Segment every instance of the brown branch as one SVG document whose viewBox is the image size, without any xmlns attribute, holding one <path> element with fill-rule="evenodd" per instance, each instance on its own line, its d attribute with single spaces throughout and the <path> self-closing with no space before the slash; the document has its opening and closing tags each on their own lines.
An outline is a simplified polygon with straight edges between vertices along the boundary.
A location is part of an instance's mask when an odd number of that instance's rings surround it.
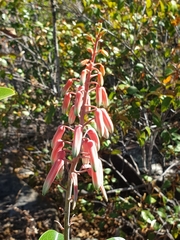
<svg viewBox="0 0 180 240">
<path fill-rule="evenodd" d="M 54 48 L 55 62 L 54 60 L 55 65 L 54 78 L 53 87 L 54 93 L 55 91 L 60 98 L 60 62 L 59 51 L 57 35 L 57 29 L 56 16 L 56 12 L 57 4 L 55 0 L 51 0 L 52 17 L 53 27 L 53 34 Z"/>
</svg>

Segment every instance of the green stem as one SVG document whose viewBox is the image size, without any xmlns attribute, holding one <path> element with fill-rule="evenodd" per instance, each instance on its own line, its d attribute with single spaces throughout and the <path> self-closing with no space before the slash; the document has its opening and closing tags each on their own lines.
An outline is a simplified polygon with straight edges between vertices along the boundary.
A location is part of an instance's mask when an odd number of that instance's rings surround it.
<svg viewBox="0 0 180 240">
<path fill-rule="evenodd" d="M 69 171 L 68 182 L 66 191 L 65 204 L 65 214 L 64 212 L 65 216 L 64 229 L 64 240 L 69 240 L 70 238 L 70 211 L 71 203 L 72 187 L 72 182 L 70 174 L 70 173 Z"/>
<path fill-rule="evenodd" d="M 74 171 L 79 160 L 79 157 L 78 157 L 74 159 L 73 159 L 68 175 L 68 179 L 66 191 L 65 204 L 65 209 L 64 216 L 65 214 L 64 225 L 64 240 L 69 240 L 70 238 L 70 214 L 72 198 L 72 184 L 71 173 Z"/>
</svg>

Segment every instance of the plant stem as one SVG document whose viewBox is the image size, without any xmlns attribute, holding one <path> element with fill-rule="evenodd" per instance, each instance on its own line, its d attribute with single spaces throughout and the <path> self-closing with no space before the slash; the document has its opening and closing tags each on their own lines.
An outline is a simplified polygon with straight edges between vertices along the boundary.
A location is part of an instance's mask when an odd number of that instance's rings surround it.
<svg viewBox="0 0 180 240">
<path fill-rule="evenodd" d="M 65 206 L 65 215 L 64 230 L 64 240 L 69 240 L 70 236 L 70 211 L 71 203 L 72 187 L 72 182 L 70 174 L 70 173 L 69 171 L 68 182 L 66 191 Z"/>
<path fill-rule="evenodd" d="M 70 214 L 72 198 L 72 182 L 71 173 L 74 171 L 79 160 L 79 157 L 78 157 L 74 159 L 73 159 L 70 169 L 68 173 L 68 178 L 66 191 L 65 204 L 65 211 L 64 216 L 65 214 L 64 225 L 64 240 L 69 240 L 70 238 Z"/>
</svg>

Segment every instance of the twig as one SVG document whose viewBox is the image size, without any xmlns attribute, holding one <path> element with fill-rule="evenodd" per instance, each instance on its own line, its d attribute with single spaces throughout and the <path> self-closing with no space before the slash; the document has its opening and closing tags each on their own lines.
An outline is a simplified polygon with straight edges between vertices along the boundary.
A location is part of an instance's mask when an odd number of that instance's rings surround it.
<svg viewBox="0 0 180 240">
<path fill-rule="evenodd" d="M 57 8 L 55 0 L 51 0 L 52 15 L 53 21 L 53 34 L 54 46 L 55 62 L 55 72 L 53 88 L 56 93 L 57 91 L 57 93 L 60 98 L 60 65 L 59 50 L 57 37 L 56 28 L 57 28 L 56 25 L 56 6 Z"/>
</svg>

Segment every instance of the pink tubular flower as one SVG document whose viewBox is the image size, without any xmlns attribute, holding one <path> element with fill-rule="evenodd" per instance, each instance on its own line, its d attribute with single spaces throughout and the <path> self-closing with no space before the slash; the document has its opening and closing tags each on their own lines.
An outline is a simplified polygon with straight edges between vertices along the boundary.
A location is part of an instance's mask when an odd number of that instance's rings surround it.
<svg viewBox="0 0 180 240">
<path fill-rule="evenodd" d="M 61 159 L 57 159 L 53 164 L 47 176 L 43 185 L 42 194 L 45 195 L 48 191 L 51 185 L 58 173 L 64 165 L 64 160 Z"/>
<path fill-rule="evenodd" d="M 61 139 L 65 131 L 65 127 L 62 125 L 60 125 L 57 129 L 57 130 L 52 140 L 51 145 L 53 147 L 57 141 Z"/>
<path fill-rule="evenodd" d="M 87 99 L 85 108 L 86 112 L 90 111 L 91 109 L 91 100 L 89 94 L 87 94 Z"/>
<path fill-rule="evenodd" d="M 97 164 L 98 160 L 98 156 L 96 146 L 94 141 L 92 140 L 87 139 L 84 141 L 84 145 L 87 152 L 89 156 L 89 161 L 92 167 L 94 172 L 98 170 L 98 166 Z"/>
<path fill-rule="evenodd" d="M 68 117 L 68 120 L 69 124 L 73 124 L 76 118 L 75 114 L 74 113 L 74 104 L 70 109 Z"/>
<path fill-rule="evenodd" d="M 100 147 L 100 141 L 98 136 L 97 133 L 94 128 L 89 128 L 86 133 L 89 137 L 90 139 L 94 141 L 96 145 L 97 151 L 99 151 Z"/>
<path fill-rule="evenodd" d="M 102 105 L 106 108 L 109 104 L 109 102 L 106 90 L 104 87 L 101 87 L 102 99 Z"/>
<path fill-rule="evenodd" d="M 55 144 L 52 151 L 51 155 L 51 159 L 52 161 L 56 161 L 58 158 L 58 152 L 59 152 L 63 149 L 64 145 L 64 141 L 62 140 L 58 140 Z"/>
<path fill-rule="evenodd" d="M 109 132 L 106 126 L 104 124 L 104 133 L 103 137 L 107 139 L 109 138 Z"/>
<path fill-rule="evenodd" d="M 77 173 L 73 172 L 71 173 L 71 177 L 73 184 L 73 191 L 74 195 L 73 200 L 73 209 L 75 209 L 76 204 L 78 197 L 78 182 Z"/>
<path fill-rule="evenodd" d="M 69 79 L 66 83 L 62 90 L 62 94 L 64 95 L 69 89 L 72 85 L 73 81 L 72 79 Z"/>
<path fill-rule="evenodd" d="M 107 112 L 104 108 L 101 108 L 101 110 L 103 117 L 104 123 L 110 133 L 113 133 L 114 129 L 114 127 L 110 117 L 109 116 Z"/>
<path fill-rule="evenodd" d="M 90 60 L 88 59 L 84 59 L 86 60 L 82 60 L 81 63 L 82 66 L 87 65 L 85 64 L 89 63 Z"/>
<path fill-rule="evenodd" d="M 96 109 L 95 114 L 95 121 L 97 129 L 98 132 L 100 136 L 103 136 L 104 134 L 104 122 L 103 115 L 101 109 Z"/>
<path fill-rule="evenodd" d="M 105 74 L 105 70 L 103 65 L 101 63 L 100 66 L 100 71 L 102 74 L 103 77 Z"/>
<path fill-rule="evenodd" d="M 77 157 L 79 154 L 81 149 L 82 139 L 82 127 L 81 125 L 77 125 L 75 128 L 74 133 L 74 137 L 72 145 L 72 154 L 73 158 Z"/>
<path fill-rule="evenodd" d="M 84 69 L 84 71 L 83 69 L 81 73 L 80 84 L 84 86 L 86 81 L 87 69 Z"/>
<path fill-rule="evenodd" d="M 104 82 L 103 76 L 101 72 L 98 73 L 98 77 L 97 81 L 100 86 L 103 86 Z"/>
<path fill-rule="evenodd" d="M 87 170 L 88 174 L 92 177 L 93 187 L 94 185 L 95 189 L 99 189 L 102 185 L 103 187 L 103 169 L 102 164 L 99 158 L 97 160 L 97 171 L 95 172 L 92 168 L 88 169 Z"/>
<path fill-rule="evenodd" d="M 74 109 L 74 113 L 77 117 L 78 116 L 81 110 L 81 107 L 83 103 L 83 93 L 81 91 L 77 91 L 75 101 L 74 107 L 75 105 Z"/>
<path fill-rule="evenodd" d="M 102 104 L 102 86 L 101 88 L 98 84 L 96 87 L 96 103 L 99 108 Z"/>
<path fill-rule="evenodd" d="M 71 99 L 71 92 L 70 94 L 69 92 L 65 94 L 62 106 L 62 113 L 65 114 L 66 114 L 67 111 L 69 107 Z"/>
</svg>

